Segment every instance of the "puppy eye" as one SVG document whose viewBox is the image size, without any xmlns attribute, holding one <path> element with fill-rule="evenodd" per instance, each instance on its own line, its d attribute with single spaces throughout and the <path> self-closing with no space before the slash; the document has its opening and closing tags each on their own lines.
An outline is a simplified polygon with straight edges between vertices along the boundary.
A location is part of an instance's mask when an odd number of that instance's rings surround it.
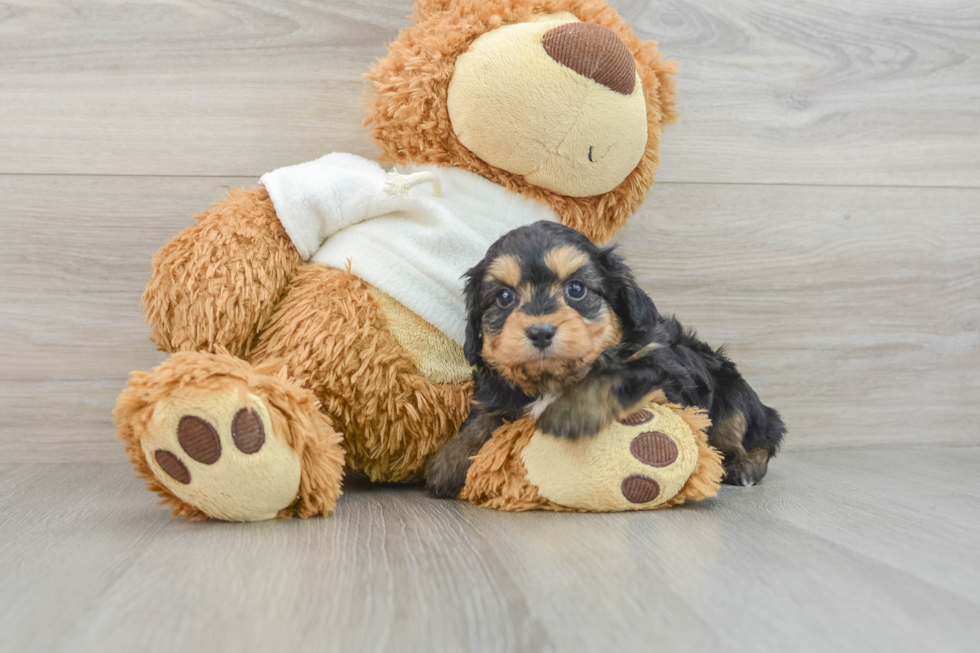
<svg viewBox="0 0 980 653">
<path fill-rule="evenodd" d="M 507 308 L 513 304 L 516 298 L 514 292 L 507 288 L 503 288 L 497 292 L 496 299 L 497 305 L 502 308 Z"/>
<path fill-rule="evenodd" d="M 577 300 L 583 299 L 587 293 L 587 288 L 582 282 L 575 280 L 567 282 L 565 289 L 566 294 L 570 299 Z"/>
</svg>

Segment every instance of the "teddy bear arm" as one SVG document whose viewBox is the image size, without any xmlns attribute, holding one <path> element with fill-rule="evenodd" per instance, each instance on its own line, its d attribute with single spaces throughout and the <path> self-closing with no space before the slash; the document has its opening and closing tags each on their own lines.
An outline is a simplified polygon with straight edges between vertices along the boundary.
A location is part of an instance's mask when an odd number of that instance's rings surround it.
<svg viewBox="0 0 980 653">
<path fill-rule="evenodd" d="M 142 299 L 146 320 L 151 324 L 153 341 L 164 351 L 224 351 L 239 356 L 246 353 L 256 334 L 269 316 L 301 260 L 297 251 L 279 220 L 265 187 L 257 187 L 250 190 L 233 190 L 228 197 L 197 216 L 197 223 L 181 232 L 154 256 L 152 273 Z"/>
</svg>

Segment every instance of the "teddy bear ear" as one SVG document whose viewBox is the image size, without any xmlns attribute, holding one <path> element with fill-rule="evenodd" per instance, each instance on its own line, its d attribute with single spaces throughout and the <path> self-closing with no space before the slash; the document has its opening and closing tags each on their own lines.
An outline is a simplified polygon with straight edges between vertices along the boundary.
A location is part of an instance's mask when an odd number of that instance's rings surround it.
<svg viewBox="0 0 980 653">
<path fill-rule="evenodd" d="M 415 21 L 420 22 L 437 13 L 447 10 L 454 0 L 415 0 L 414 7 Z"/>
</svg>

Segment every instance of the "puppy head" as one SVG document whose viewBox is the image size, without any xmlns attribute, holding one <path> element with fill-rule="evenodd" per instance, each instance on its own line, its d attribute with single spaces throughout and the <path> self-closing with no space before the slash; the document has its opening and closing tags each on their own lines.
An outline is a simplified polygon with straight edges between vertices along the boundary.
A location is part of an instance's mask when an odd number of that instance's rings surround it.
<svg viewBox="0 0 980 653">
<path fill-rule="evenodd" d="M 646 307 L 632 297 L 646 298 L 621 260 L 609 249 L 599 249 L 580 233 L 555 223 L 541 222 L 509 232 L 492 246 L 483 261 L 467 273 L 466 293 L 468 316 L 465 352 L 470 364 L 491 367 L 531 396 L 538 396 L 546 392 L 556 393 L 582 377 L 600 354 L 620 341 L 625 331 L 635 330 L 637 320 L 654 320 L 656 312 L 648 298 Z"/>
</svg>

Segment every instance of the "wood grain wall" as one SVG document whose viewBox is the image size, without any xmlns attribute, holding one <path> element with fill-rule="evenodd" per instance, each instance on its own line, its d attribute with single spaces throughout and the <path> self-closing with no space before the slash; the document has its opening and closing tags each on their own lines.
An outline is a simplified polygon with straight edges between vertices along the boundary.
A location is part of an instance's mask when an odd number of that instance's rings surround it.
<svg viewBox="0 0 980 653">
<path fill-rule="evenodd" d="M 974 1 L 822 0 L 795 3 L 739 0 L 613 0 L 621 13 L 679 63 L 681 123 L 666 132 L 659 182 L 619 242 L 663 312 L 675 312 L 715 345 L 724 342 L 766 401 L 782 410 L 791 429 L 787 449 L 944 443 L 980 445 L 980 12 Z M 335 1 L 94 0 L 71 2 L 16 0 L 0 5 L 0 457 L 7 461 L 124 460 L 111 425 L 111 409 L 130 369 L 148 369 L 160 360 L 140 319 L 139 298 L 153 252 L 228 188 L 252 184 L 265 171 L 341 149 L 373 158 L 377 152 L 362 128 L 361 75 L 408 21 L 409 0 Z"/>
</svg>

